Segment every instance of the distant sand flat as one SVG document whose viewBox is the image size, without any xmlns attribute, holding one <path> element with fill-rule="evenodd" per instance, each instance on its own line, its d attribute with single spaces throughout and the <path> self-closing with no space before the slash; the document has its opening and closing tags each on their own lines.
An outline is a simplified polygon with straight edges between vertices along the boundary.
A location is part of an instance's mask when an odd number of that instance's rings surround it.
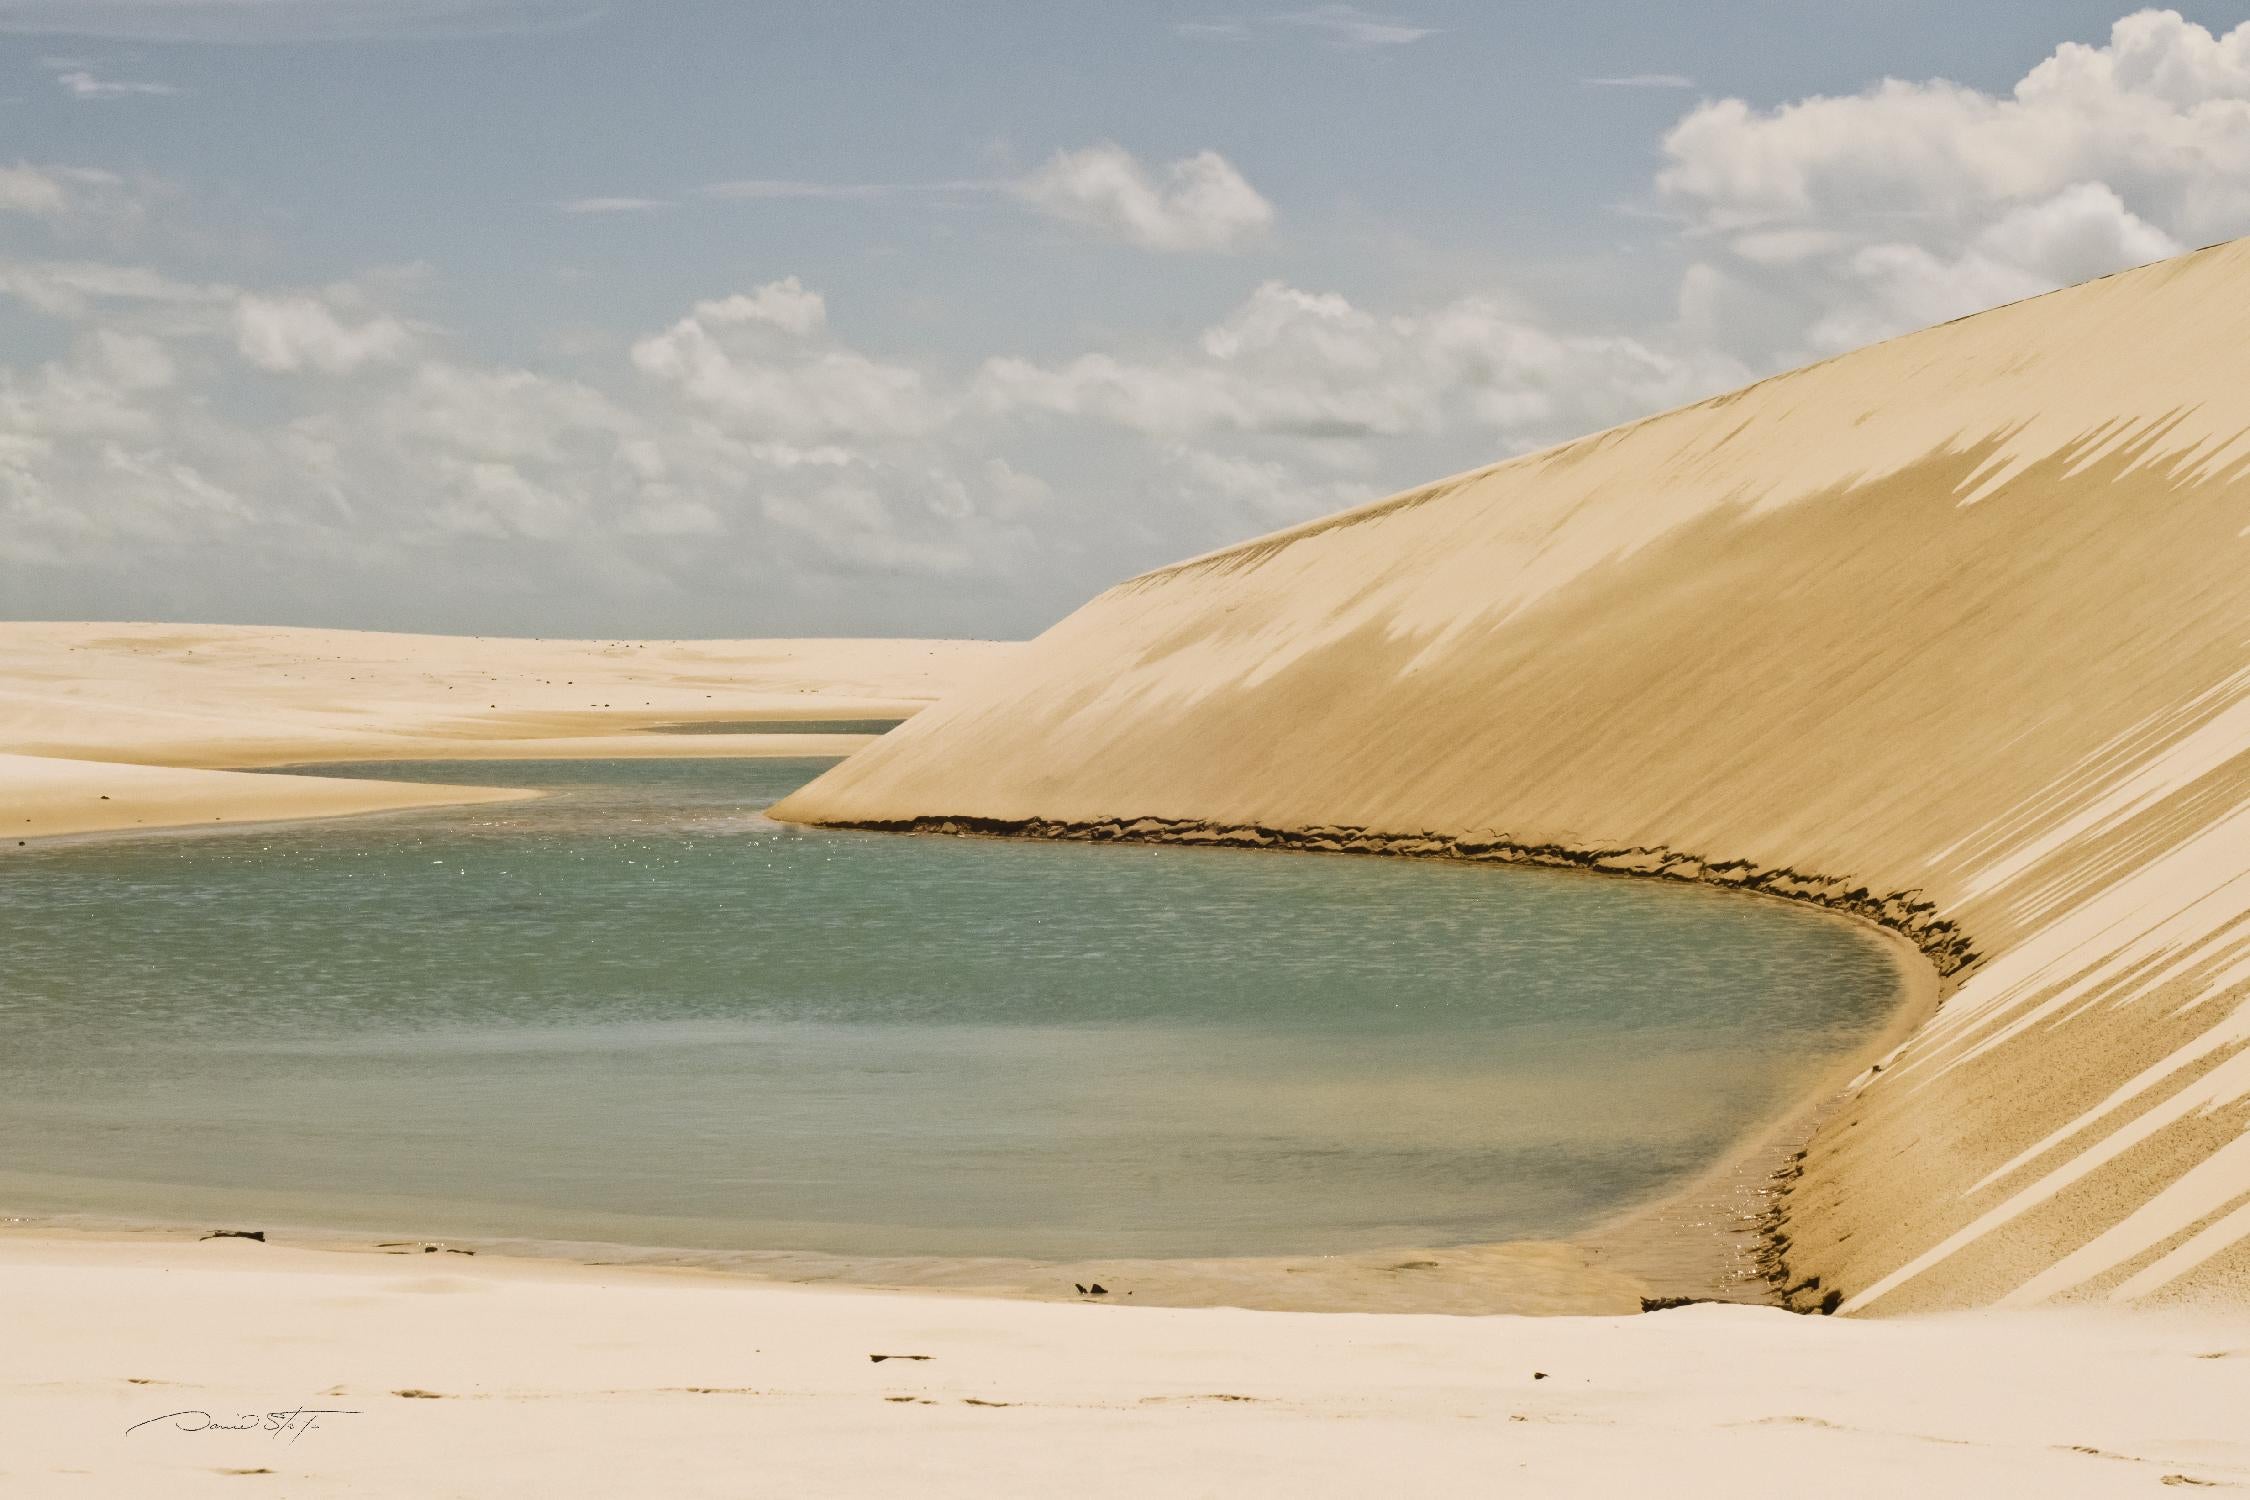
<svg viewBox="0 0 2250 1500">
<path fill-rule="evenodd" d="M 775 809 L 803 821 L 1113 834 L 1401 844 L 1408 852 L 1523 850 L 1827 897 L 1909 926 L 1958 985 L 1935 1020 L 1857 1087 L 1816 1137 L 1784 1211 L 1787 1276 L 1884 1312 L 2057 1299 L 2250 1298 L 2250 517 L 2250 242 L 2237 242 L 1950 324 L 1121 583 L 1035 641 L 1018 661 L 869 747 Z"/>
<path fill-rule="evenodd" d="M 904 718 L 1016 650 L 1010 643 L 903 640 L 563 641 L 432 636 L 264 627 L 0 622 L 0 838 L 318 816 L 490 800 L 511 795 L 497 790 L 221 772 L 209 768 L 381 759 L 529 759 L 642 756 L 841 755 L 870 742 L 866 733 L 651 733 L 647 730 L 701 720 L 735 724 L 814 720 L 823 725 Z"/>
</svg>

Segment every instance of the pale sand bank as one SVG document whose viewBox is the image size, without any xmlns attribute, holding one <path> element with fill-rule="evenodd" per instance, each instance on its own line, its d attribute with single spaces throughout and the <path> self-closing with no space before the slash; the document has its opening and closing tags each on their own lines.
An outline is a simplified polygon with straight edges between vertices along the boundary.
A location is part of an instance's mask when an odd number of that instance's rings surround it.
<svg viewBox="0 0 2250 1500">
<path fill-rule="evenodd" d="M 1865 1322 L 1742 1308 L 1695 1308 L 1636 1318 L 1490 1319 L 1120 1308 L 775 1287 L 698 1275 L 545 1265 L 443 1254 L 328 1253 L 231 1241 L 121 1243 L 0 1235 L 0 1401 L 10 1438 L 0 1453 L 0 1490 L 45 1496 L 421 1496 L 1066 1495 L 1757 1495 L 1783 1486 L 1836 1497 L 2158 1495 L 2170 1485 L 2250 1485 L 2250 1314 L 1990 1313 Z M 231 1423 L 304 1407 L 342 1409 L 302 1435 L 178 1430 L 199 1418 L 133 1425 L 186 1410 Z"/>
<path fill-rule="evenodd" d="M 53 836 L 324 817 L 432 806 L 516 800 L 536 794 L 497 788 L 189 769 L 0 753 L 0 842 Z"/>
</svg>

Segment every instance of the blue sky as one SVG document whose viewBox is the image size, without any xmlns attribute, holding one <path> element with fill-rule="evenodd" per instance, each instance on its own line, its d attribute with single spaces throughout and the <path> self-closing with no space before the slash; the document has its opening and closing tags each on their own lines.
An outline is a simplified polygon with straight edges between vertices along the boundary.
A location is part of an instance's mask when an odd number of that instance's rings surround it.
<svg viewBox="0 0 2250 1500">
<path fill-rule="evenodd" d="M 1130 572 L 1975 308 L 2250 230 L 2250 35 L 2240 3 L 2129 13 L 2115 4 L 1425 4 L 1411 9 L 294 0 L 0 0 L 0 395 L 0 614 L 215 619 L 535 633 L 1028 633 Z"/>
</svg>

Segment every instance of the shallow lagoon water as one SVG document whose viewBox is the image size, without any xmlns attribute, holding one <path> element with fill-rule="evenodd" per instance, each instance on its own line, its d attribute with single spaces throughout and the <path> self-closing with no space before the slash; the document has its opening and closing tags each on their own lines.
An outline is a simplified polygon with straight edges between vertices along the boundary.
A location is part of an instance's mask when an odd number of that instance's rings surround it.
<svg viewBox="0 0 2250 1500">
<path fill-rule="evenodd" d="M 0 870 L 0 1210 L 731 1250 L 1052 1258 L 1307 1253 L 1565 1235 L 1661 1193 L 1788 1104 L 1811 1074 L 1877 1032 L 1898 997 L 1894 962 L 1872 936 L 1775 903 L 1660 883 L 1408 860 L 894 836 L 785 827 L 759 813 L 826 762 L 697 760 L 327 767 L 332 773 L 542 787 L 554 795 L 529 802 L 233 831 L 104 839 L 12 851 Z"/>
</svg>

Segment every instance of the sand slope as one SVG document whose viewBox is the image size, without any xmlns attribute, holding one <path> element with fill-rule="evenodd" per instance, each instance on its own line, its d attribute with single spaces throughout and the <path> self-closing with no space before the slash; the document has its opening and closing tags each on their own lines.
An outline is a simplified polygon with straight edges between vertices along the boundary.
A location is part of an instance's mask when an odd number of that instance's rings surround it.
<svg viewBox="0 0 2250 1500">
<path fill-rule="evenodd" d="M 2250 473 L 2250 242 L 2243 241 L 1961 321 L 1121 584 L 1054 628 L 1012 663 L 845 763 L 778 809 L 810 821 L 1049 820 L 1074 832 L 1180 835 L 1147 818 L 1347 845 L 1372 833 L 1494 857 L 1522 850 L 1820 896 L 1911 926 L 1961 984 L 1941 1013 L 1816 1136 L 1783 1226 L 1790 1273 L 1887 1312 L 2011 1300 L 2250 1296 Z"/>
<path fill-rule="evenodd" d="M 1456 1318 L 1128 1308 L 783 1288 L 727 1279 L 419 1254 L 332 1254 L 228 1241 L 126 1244 L 14 1237 L 0 1241 L 0 1408 L 8 1416 L 0 1492 L 45 1496 L 648 1496 L 1329 1495 L 1726 1496 L 1795 1491 L 1837 1497 L 2155 1495 L 2175 1486 L 2250 1484 L 2250 1317 L 1976 1314 L 1863 1323 L 1725 1306 L 1630 1318 Z M 264 1414 L 309 1407 L 335 1413 L 270 1433 Z"/>
</svg>

